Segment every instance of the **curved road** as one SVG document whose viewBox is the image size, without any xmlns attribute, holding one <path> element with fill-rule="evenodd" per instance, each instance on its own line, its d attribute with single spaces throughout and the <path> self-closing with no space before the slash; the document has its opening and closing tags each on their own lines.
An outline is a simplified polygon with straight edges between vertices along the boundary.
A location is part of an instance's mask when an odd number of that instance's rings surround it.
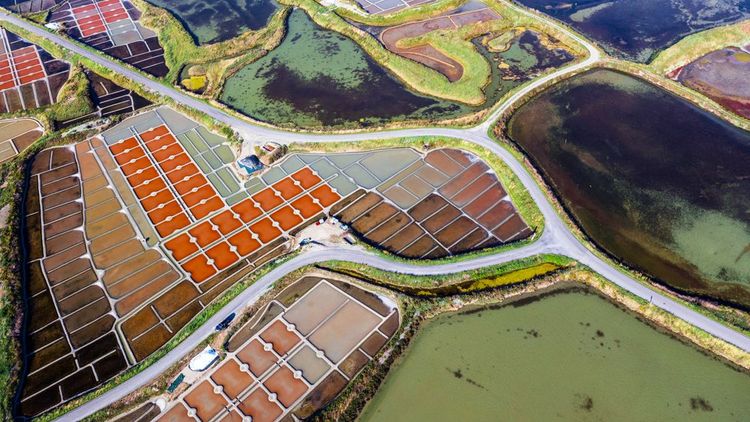
<svg viewBox="0 0 750 422">
<path fill-rule="evenodd" d="M 601 59 L 599 50 L 587 41 L 556 22 L 519 8 L 522 13 L 541 19 L 567 33 L 571 38 L 585 46 L 590 54 L 586 60 L 558 70 L 526 85 L 496 108 L 483 123 L 467 129 L 426 128 L 366 133 L 329 135 L 294 133 L 260 126 L 233 116 L 206 103 L 151 79 L 102 55 L 93 53 L 75 42 L 42 29 L 4 11 L 0 11 L 0 18 L 59 45 L 123 75 L 157 93 L 200 111 L 230 126 L 246 139 L 265 139 L 286 142 L 343 142 L 382 138 L 433 135 L 465 139 L 489 150 L 503 159 L 519 178 L 538 206 L 545 219 L 545 231 L 536 242 L 517 249 L 449 264 L 419 265 L 391 261 L 371 253 L 349 248 L 319 248 L 311 250 L 285 262 L 255 282 L 164 357 L 129 380 L 63 416 L 59 420 L 79 420 L 116 401 L 150 381 L 188 353 L 211 333 L 224 316 L 253 302 L 277 280 L 292 271 L 307 265 L 334 259 L 359 263 L 385 270 L 417 275 L 428 275 L 454 273 L 499 264 L 542 253 L 555 253 L 575 259 L 623 288 L 697 327 L 746 351 L 750 351 L 750 338 L 694 311 L 627 276 L 592 253 L 570 231 L 535 180 L 515 157 L 488 136 L 492 123 L 505 111 L 530 92 L 554 79 L 578 71 L 595 63 Z"/>
</svg>

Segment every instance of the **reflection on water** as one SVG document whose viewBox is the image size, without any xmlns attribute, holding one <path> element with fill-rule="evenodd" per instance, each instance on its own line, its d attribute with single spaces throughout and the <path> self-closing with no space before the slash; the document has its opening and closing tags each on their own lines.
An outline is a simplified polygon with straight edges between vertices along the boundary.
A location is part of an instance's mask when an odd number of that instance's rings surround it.
<svg viewBox="0 0 750 422">
<path fill-rule="evenodd" d="M 231 39 L 249 30 L 257 30 L 265 27 L 273 13 L 279 8 L 275 0 L 214 0 L 210 2 L 191 0 L 146 0 L 155 5 L 167 9 L 177 17 L 199 44 L 215 43 Z"/>
<path fill-rule="evenodd" d="M 562 20 L 598 42 L 609 52 L 628 59 L 646 62 L 656 52 L 672 44 L 687 35 L 716 26 L 739 21 L 750 16 L 750 0 L 584 0 L 573 2 L 557 0 L 518 0 L 521 4 L 534 8 Z"/>
<path fill-rule="evenodd" d="M 460 116 L 492 105 L 504 94 L 540 70 L 561 65 L 573 58 L 559 49 L 547 50 L 533 33 L 527 32 L 516 38 L 507 52 L 489 53 L 480 43 L 476 43 L 481 53 L 494 63 L 492 78 L 485 90 L 488 100 L 480 107 L 471 107 L 418 94 L 410 90 L 376 63 L 352 40 L 317 26 L 302 10 L 295 10 L 289 15 L 287 35 L 280 45 L 264 57 L 242 69 L 226 81 L 221 97 L 221 101 L 252 117 L 278 125 L 310 127 L 325 126 L 368 126 L 409 119 L 429 119 L 438 120 Z M 510 65 L 502 70 L 496 65 L 507 59 Z"/>
<path fill-rule="evenodd" d="M 638 79 L 608 70 L 595 70 L 563 82 L 534 98 L 515 113 L 509 124 L 509 136 L 531 155 L 588 235 L 597 243 L 617 257 L 676 288 L 750 307 L 750 254 L 743 253 L 750 243 L 750 134 L 721 121 L 692 105 Z"/>
</svg>

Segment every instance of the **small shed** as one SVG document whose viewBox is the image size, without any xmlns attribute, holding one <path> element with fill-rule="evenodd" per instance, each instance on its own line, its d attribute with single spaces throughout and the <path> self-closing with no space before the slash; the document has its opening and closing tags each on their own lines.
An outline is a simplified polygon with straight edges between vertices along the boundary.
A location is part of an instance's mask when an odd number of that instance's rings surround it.
<svg viewBox="0 0 750 422">
<path fill-rule="evenodd" d="M 260 160 L 257 155 L 253 154 L 243 158 L 238 161 L 238 165 L 247 172 L 248 175 L 251 175 L 263 169 L 264 167 L 263 163 Z"/>
</svg>

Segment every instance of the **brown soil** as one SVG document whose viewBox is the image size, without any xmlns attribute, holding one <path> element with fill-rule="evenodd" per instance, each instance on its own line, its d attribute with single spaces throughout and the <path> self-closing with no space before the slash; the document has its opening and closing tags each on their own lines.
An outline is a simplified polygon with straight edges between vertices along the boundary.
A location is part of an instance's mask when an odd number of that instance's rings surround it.
<svg viewBox="0 0 750 422">
<path fill-rule="evenodd" d="M 269 391 L 277 394 L 277 399 L 286 407 L 290 406 L 307 391 L 307 386 L 302 380 L 294 378 L 291 370 L 284 365 L 277 370 L 263 383 Z"/>
<path fill-rule="evenodd" d="M 263 350 L 263 345 L 257 340 L 253 340 L 237 354 L 237 358 L 248 365 L 251 372 L 256 376 L 260 376 L 273 365 L 277 362 L 277 357 L 271 352 Z"/>
<path fill-rule="evenodd" d="M 483 174 L 482 176 L 466 187 L 452 198 L 452 203 L 458 207 L 463 207 L 471 201 L 478 197 L 486 195 L 485 191 L 489 188 L 499 185 L 495 176 L 490 174 Z"/>
<path fill-rule="evenodd" d="M 52 222 L 77 213 L 80 213 L 81 209 L 81 204 L 76 202 L 69 202 L 69 203 L 50 209 L 44 209 L 43 215 L 46 222 Z"/>
<path fill-rule="evenodd" d="M 67 231 L 72 230 L 79 227 L 83 224 L 83 216 L 81 212 L 77 213 L 69 216 L 46 225 L 45 224 L 44 230 L 44 234 L 46 239 L 53 237 Z"/>
<path fill-rule="evenodd" d="M 371 241 L 377 243 L 381 243 L 400 230 L 412 222 L 408 215 L 399 211 L 399 212 L 376 229 L 369 233 L 368 232 L 367 238 Z"/>
<path fill-rule="evenodd" d="M 439 245 L 428 236 L 424 236 L 412 244 L 412 245 L 400 252 L 400 256 L 401 255 L 412 258 L 419 258 L 431 251 L 435 247 Z"/>
<path fill-rule="evenodd" d="M 111 330 L 115 322 L 114 317 L 110 315 L 105 315 L 93 323 L 74 333 L 70 334 L 71 343 L 72 343 L 74 347 L 80 347 L 99 337 L 105 333 Z"/>
<path fill-rule="evenodd" d="M 511 239 L 515 234 L 524 229 L 526 225 L 520 217 L 516 214 L 505 222 L 499 227 L 493 230 L 493 234 L 504 241 Z"/>
<path fill-rule="evenodd" d="M 89 259 L 79 258 L 52 271 L 47 273 L 48 279 L 53 286 L 59 283 L 67 280 L 87 270 L 93 270 Z"/>
<path fill-rule="evenodd" d="M 263 331 L 259 336 L 265 341 L 272 344 L 274 349 L 278 355 L 283 356 L 287 354 L 300 340 L 299 336 L 293 332 L 287 330 L 286 325 L 282 322 L 277 320 L 277 321 Z"/>
<path fill-rule="evenodd" d="M 129 341 L 134 355 L 138 361 L 142 360 L 166 343 L 173 335 L 162 325 L 158 325 L 137 339 Z"/>
<path fill-rule="evenodd" d="M 477 220 L 481 225 L 489 229 L 492 229 L 516 212 L 515 211 L 511 203 L 507 201 L 502 201 L 494 206 Z"/>
<path fill-rule="evenodd" d="M 92 285 L 58 302 L 58 308 L 63 316 L 70 314 L 87 305 L 105 297 L 104 293 L 100 287 L 95 285 Z"/>
<path fill-rule="evenodd" d="M 121 328 L 124 335 L 128 338 L 133 338 L 146 331 L 158 323 L 159 319 L 150 307 L 144 307 L 121 324 Z"/>
<path fill-rule="evenodd" d="M 337 216 L 346 223 L 353 221 L 369 209 L 382 201 L 382 197 L 374 193 L 370 192 L 365 195 L 353 203 Z"/>
<path fill-rule="evenodd" d="M 324 406 L 341 392 L 348 383 L 346 378 L 337 371 L 332 371 L 321 383 L 316 386 L 294 410 L 294 415 L 301 419 L 305 419 L 311 416 L 317 410 Z"/>
<path fill-rule="evenodd" d="M 244 414 L 252 417 L 253 422 L 271 422 L 277 419 L 283 412 L 279 406 L 269 400 L 268 395 L 262 390 L 258 388 L 255 390 L 238 405 L 239 410 Z"/>
<path fill-rule="evenodd" d="M 165 321 L 165 323 L 173 333 L 177 332 L 198 314 L 203 308 L 199 301 L 193 301 L 178 311 Z"/>
<path fill-rule="evenodd" d="M 198 417 L 203 421 L 209 421 L 223 409 L 226 405 L 226 401 L 221 395 L 214 393 L 212 385 L 208 381 L 204 381 L 183 398 L 187 405 L 195 409 Z"/>
<path fill-rule="evenodd" d="M 121 209 L 120 203 L 114 197 L 93 207 L 88 207 L 86 210 L 86 218 L 87 222 L 92 222 L 98 220 L 111 214 L 120 211 Z"/>
<path fill-rule="evenodd" d="M 340 363 L 339 368 L 345 375 L 351 379 L 364 367 L 366 363 L 370 360 L 368 356 L 363 353 L 358 349 L 356 349 L 345 359 Z"/>
<path fill-rule="evenodd" d="M 487 232 L 483 228 L 478 228 L 462 239 L 454 245 L 449 249 L 451 253 L 456 254 L 470 251 L 474 250 L 486 240 L 488 236 Z"/>
<path fill-rule="evenodd" d="M 86 254 L 87 250 L 85 244 L 80 243 L 76 245 L 72 245 L 67 249 L 54 255 L 51 255 L 43 260 L 45 269 L 51 271 Z"/>
<path fill-rule="evenodd" d="M 69 316 L 63 321 L 67 331 L 72 332 L 97 319 L 110 311 L 110 305 L 102 293 L 101 298 L 84 309 L 77 312 Z"/>
<path fill-rule="evenodd" d="M 163 318 L 165 318 L 171 315 L 189 302 L 199 296 L 199 292 L 193 284 L 187 281 L 183 281 L 152 302 L 152 305 L 158 314 Z"/>
<path fill-rule="evenodd" d="M 468 168 L 459 175 L 454 178 L 439 189 L 440 194 L 449 199 L 465 188 L 465 187 L 470 185 L 481 175 L 488 170 L 487 166 L 481 162 L 476 162 L 475 164 Z"/>
<path fill-rule="evenodd" d="M 82 232 L 78 231 L 70 231 L 47 241 L 45 245 L 48 257 L 57 254 L 76 245 L 84 243 L 84 237 Z"/>
<path fill-rule="evenodd" d="M 445 246 L 448 247 L 469 233 L 479 227 L 471 220 L 468 217 L 462 216 L 439 232 L 435 234 L 436 239 Z"/>
<path fill-rule="evenodd" d="M 388 250 L 395 252 L 399 251 L 416 240 L 416 239 L 425 234 L 425 232 L 418 224 L 410 224 L 388 240 L 382 246 Z"/>
<path fill-rule="evenodd" d="M 497 184 L 485 192 L 480 196 L 463 208 L 464 213 L 476 219 L 477 218 L 486 212 L 494 205 L 501 201 L 506 194 L 499 184 Z"/>
<path fill-rule="evenodd" d="M 79 185 L 79 181 L 77 177 L 73 176 L 69 177 L 63 178 L 48 184 L 41 187 L 41 192 L 43 196 L 48 196 L 74 187 Z"/>
<path fill-rule="evenodd" d="M 364 351 L 370 356 L 374 356 L 383 346 L 387 342 L 387 338 L 381 334 L 377 332 L 373 332 L 363 343 L 360 347 Z"/>
<path fill-rule="evenodd" d="M 232 399 L 236 398 L 254 382 L 254 378 L 248 373 L 241 371 L 240 366 L 234 359 L 228 359 L 217 369 L 214 372 L 211 377 L 215 383 L 222 385 L 224 393 L 228 395 Z"/>
<path fill-rule="evenodd" d="M 53 293 L 56 298 L 60 300 L 77 291 L 97 281 L 96 273 L 91 269 L 90 269 L 69 279 L 62 283 L 56 285 L 53 289 Z"/>
<path fill-rule="evenodd" d="M 425 161 L 450 177 L 454 177 L 465 169 L 441 150 L 435 150 L 428 153 L 425 157 Z"/>
<path fill-rule="evenodd" d="M 131 225 L 124 225 L 113 229 L 108 233 L 99 237 L 92 239 L 90 245 L 90 250 L 95 257 L 107 249 L 111 247 L 122 243 L 129 239 L 134 239 L 136 235 Z M 135 250 L 142 250 L 142 246 L 138 246 Z"/>
<path fill-rule="evenodd" d="M 456 208 L 449 204 L 438 212 L 421 223 L 423 228 L 431 233 L 435 233 L 463 214 Z"/>
<path fill-rule="evenodd" d="M 419 203 L 409 210 L 409 214 L 419 223 L 442 208 L 449 203 L 444 198 L 436 194 L 431 194 Z"/>
</svg>

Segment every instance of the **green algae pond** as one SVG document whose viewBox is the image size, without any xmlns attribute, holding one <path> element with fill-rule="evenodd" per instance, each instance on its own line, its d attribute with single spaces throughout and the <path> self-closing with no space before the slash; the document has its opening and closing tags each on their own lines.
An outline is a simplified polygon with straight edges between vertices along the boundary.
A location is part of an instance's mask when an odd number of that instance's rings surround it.
<svg viewBox="0 0 750 422">
<path fill-rule="evenodd" d="M 662 420 L 745 421 L 750 411 L 750 375 L 739 371 L 653 328 L 596 294 L 575 287 L 502 306 L 441 315 L 425 324 L 415 336 L 401 361 L 392 369 L 374 398 L 366 407 L 359 420 L 368 422 L 398 420 L 422 421 L 559 420 L 655 421 Z"/>
<path fill-rule="evenodd" d="M 459 117 L 488 107 L 496 103 L 504 94 L 525 81 L 534 73 L 569 62 L 573 57 L 559 49 L 549 50 L 530 32 L 516 38 L 506 52 L 492 53 L 476 41 L 477 48 L 493 65 L 492 77 L 485 89 L 487 99 L 482 106 L 472 107 L 419 94 L 409 89 L 372 59 L 352 40 L 315 24 L 301 9 L 294 9 L 287 20 L 287 33 L 280 45 L 265 56 L 241 69 L 226 80 L 220 98 L 223 103 L 255 119 L 284 127 L 364 127 L 406 120 L 441 120 Z M 501 71 L 497 65 L 504 60 L 509 66 Z"/>
<path fill-rule="evenodd" d="M 610 70 L 598 69 L 568 79 L 539 94 L 517 110 L 508 123 L 507 135 L 530 156 L 570 212 L 591 239 L 614 257 L 681 292 L 705 297 L 750 310 L 750 132 L 739 129 L 692 104 L 638 78 Z"/>
</svg>

